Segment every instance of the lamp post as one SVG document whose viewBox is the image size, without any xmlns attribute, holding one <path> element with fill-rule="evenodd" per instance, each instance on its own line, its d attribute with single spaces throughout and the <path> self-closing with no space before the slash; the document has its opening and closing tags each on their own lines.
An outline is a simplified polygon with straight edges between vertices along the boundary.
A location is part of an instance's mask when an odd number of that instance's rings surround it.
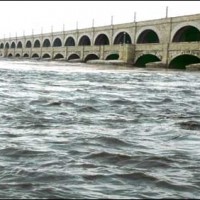
<svg viewBox="0 0 200 200">
<path fill-rule="evenodd" d="M 63 33 L 65 30 L 65 24 L 63 24 Z"/>
<path fill-rule="evenodd" d="M 111 16 L 111 25 L 113 25 L 113 16 Z"/>
<path fill-rule="evenodd" d="M 92 19 L 92 28 L 94 28 L 94 19 Z"/>
<path fill-rule="evenodd" d="M 166 18 L 168 18 L 168 5 L 166 8 Z"/>
<path fill-rule="evenodd" d="M 136 12 L 134 12 L 134 22 L 136 22 Z"/>
</svg>

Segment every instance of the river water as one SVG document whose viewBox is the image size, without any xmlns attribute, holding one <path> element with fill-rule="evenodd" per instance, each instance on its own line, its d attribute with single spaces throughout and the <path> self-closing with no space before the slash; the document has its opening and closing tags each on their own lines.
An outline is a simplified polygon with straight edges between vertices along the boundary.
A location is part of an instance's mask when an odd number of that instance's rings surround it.
<svg viewBox="0 0 200 200">
<path fill-rule="evenodd" d="M 18 60 L 0 60 L 0 67 L 0 191 L 0 198 L 39 198 L 43 199 L 60 198 L 71 198 L 75 199 L 84 198 L 113 198 L 124 199 L 147 198 L 200 198 L 200 77 L 200 73 L 194 72 L 163 70 L 155 70 L 97 65 L 76 63 Z"/>
</svg>

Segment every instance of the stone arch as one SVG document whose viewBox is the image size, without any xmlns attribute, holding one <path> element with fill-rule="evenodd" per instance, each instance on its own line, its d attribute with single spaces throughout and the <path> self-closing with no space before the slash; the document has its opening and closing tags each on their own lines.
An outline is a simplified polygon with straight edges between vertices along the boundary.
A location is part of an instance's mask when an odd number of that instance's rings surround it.
<svg viewBox="0 0 200 200">
<path fill-rule="evenodd" d="M 40 43 L 39 39 L 36 39 L 34 42 L 34 48 L 39 48 L 41 43 Z"/>
<path fill-rule="evenodd" d="M 17 48 L 22 48 L 22 42 L 20 40 L 17 44 Z"/>
<path fill-rule="evenodd" d="M 131 35 L 126 31 L 120 31 L 122 32 L 118 32 L 116 36 L 114 36 L 114 40 L 113 44 L 132 44 L 132 42 Z"/>
<path fill-rule="evenodd" d="M 95 54 L 88 54 L 84 59 L 85 63 L 86 62 L 89 60 L 95 60 L 100 59 L 98 58 L 100 57 Z"/>
<path fill-rule="evenodd" d="M 141 67 L 145 67 L 145 66 L 147 63 L 161 61 L 161 60 L 158 56 L 151 54 L 144 54 L 139 57 L 137 59 L 134 65 L 134 66 Z"/>
<path fill-rule="evenodd" d="M 62 40 L 58 37 L 54 39 L 53 43 L 53 47 L 61 47 L 62 45 Z"/>
<path fill-rule="evenodd" d="M 119 54 L 118 54 L 114 53 L 116 54 L 111 54 L 106 57 L 106 60 L 118 60 L 119 58 Z"/>
<path fill-rule="evenodd" d="M 39 58 L 39 55 L 36 53 L 35 52 L 32 56 L 32 58 Z"/>
<path fill-rule="evenodd" d="M 200 63 L 200 58 L 195 55 L 189 54 L 183 54 L 176 56 L 172 59 L 171 60 L 169 63 L 169 68 L 182 69 L 186 69 L 186 66 L 190 64 Z"/>
<path fill-rule="evenodd" d="M 54 57 L 54 59 L 64 59 L 64 55 L 60 53 L 57 53 Z"/>
<path fill-rule="evenodd" d="M 15 48 L 16 46 L 15 42 L 14 41 L 11 43 L 11 47 L 9 48 Z"/>
<path fill-rule="evenodd" d="M 4 48 L 4 44 L 2 43 L 1 42 L 0 48 L 3 49 Z"/>
<path fill-rule="evenodd" d="M 75 40 L 73 36 L 68 36 L 65 41 L 65 45 L 63 46 L 75 46 Z"/>
<path fill-rule="evenodd" d="M 43 42 L 42 47 L 50 47 L 51 46 L 50 39 L 48 38 L 44 39 Z"/>
<path fill-rule="evenodd" d="M 32 44 L 30 40 L 29 39 L 26 43 L 26 48 L 31 48 L 32 46 Z"/>
<path fill-rule="evenodd" d="M 14 54 L 10 53 L 9 52 L 8 57 L 13 57 L 13 55 Z"/>
<path fill-rule="evenodd" d="M 94 42 L 95 40 L 94 45 L 109 45 L 110 44 L 109 37 L 104 33 L 100 33 L 102 34 L 99 34 L 96 36 Z"/>
<path fill-rule="evenodd" d="M 159 43 L 160 41 L 158 35 L 154 30 L 150 29 L 148 29 L 144 30 L 143 32 L 141 32 L 136 41 L 137 44 L 148 43 Z"/>
<path fill-rule="evenodd" d="M 200 33 L 199 29 L 193 26 L 185 26 L 181 28 L 175 33 L 175 34 L 172 40 L 172 42 L 185 42 L 200 41 Z"/>
<path fill-rule="evenodd" d="M 78 45 L 79 46 L 90 46 L 91 44 L 91 40 L 89 36 L 87 35 L 82 35 L 81 37 L 80 35 L 78 42 L 79 40 Z"/>
<path fill-rule="evenodd" d="M 22 56 L 24 57 L 28 57 L 30 56 L 26 53 Z"/>
<path fill-rule="evenodd" d="M 42 56 L 42 58 L 51 58 L 51 55 L 48 53 L 44 53 Z"/>
<path fill-rule="evenodd" d="M 10 43 L 6 42 L 5 47 L 7 49 L 9 49 L 9 44 Z"/>
<path fill-rule="evenodd" d="M 143 32 L 145 33 L 145 31 L 150 30 L 154 32 L 157 36 L 159 40 L 159 43 L 162 39 L 162 35 L 158 28 L 157 28 L 154 26 L 146 26 L 141 28 L 137 31 L 136 36 L 136 41 L 138 41 L 138 39 Z"/>
<path fill-rule="evenodd" d="M 15 57 L 20 57 L 20 54 L 18 53 L 16 53 Z"/>
<path fill-rule="evenodd" d="M 180 23 L 172 29 L 171 34 L 171 40 L 170 41 L 172 42 L 175 35 L 181 28 L 189 26 L 192 26 L 199 30 L 200 30 L 200 24 L 196 22 L 192 21 L 188 21 L 190 22 L 184 22 Z"/>
<path fill-rule="evenodd" d="M 67 59 L 67 60 L 80 59 L 80 56 L 78 54 L 72 53 L 74 54 L 69 55 Z"/>
</svg>

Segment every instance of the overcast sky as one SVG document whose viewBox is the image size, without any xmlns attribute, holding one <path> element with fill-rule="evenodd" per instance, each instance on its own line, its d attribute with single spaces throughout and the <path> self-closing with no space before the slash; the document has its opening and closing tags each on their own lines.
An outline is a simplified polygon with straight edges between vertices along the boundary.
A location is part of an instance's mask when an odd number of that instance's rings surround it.
<svg viewBox="0 0 200 200">
<path fill-rule="evenodd" d="M 113 16 L 113 23 L 116 24 L 130 22 L 134 21 L 134 12 L 136 12 L 136 20 L 138 21 L 163 18 L 166 16 L 166 6 L 168 6 L 168 16 L 171 17 L 185 15 L 196 14 L 200 13 L 200 1 L 0 1 L 0 38 L 6 37 L 22 36 L 24 31 L 26 35 L 30 35 L 33 29 L 35 34 L 41 33 L 41 29 L 45 33 L 50 32 L 52 26 L 54 31 L 59 31 L 63 30 L 63 23 L 65 30 L 72 30 L 76 28 L 76 23 L 78 20 L 78 27 L 81 28 L 92 27 L 92 21 L 94 18 L 94 26 L 98 26 L 109 25 L 111 22 L 111 16 Z"/>
</svg>

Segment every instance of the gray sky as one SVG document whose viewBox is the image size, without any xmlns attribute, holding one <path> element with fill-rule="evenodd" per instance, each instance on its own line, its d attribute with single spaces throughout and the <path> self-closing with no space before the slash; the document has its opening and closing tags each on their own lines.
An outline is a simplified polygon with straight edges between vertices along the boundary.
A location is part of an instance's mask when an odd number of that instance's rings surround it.
<svg viewBox="0 0 200 200">
<path fill-rule="evenodd" d="M 78 21 L 78 27 L 81 28 L 92 27 L 92 21 L 94 18 L 94 26 L 98 26 L 109 25 L 111 22 L 111 16 L 113 16 L 113 23 L 116 24 L 130 22 L 134 20 L 134 12 L 138 13 L 136 17 L 137 21 L 164 18 L 166 14 L 166 6 L 168 6 L 168 16 L 171 17 L 185 15 L 196 14 L 200 13 L 200 1 L 0 1 L 0 38 L 12 36 L 10 37 L 19 36 L 23 35 L 23 31 L 25 31 L 25 35 L 30 35 L 33 28 L 35 34 L 41 33 L 41 29 L 43 29 L 43 33 L 51 32 L 51 26 L 53 26 L 53 31 L 59 31 L 63 30 L 63 23 L 66 30 L 72 30 L 76 28 L 76 21 Z"/>
</svg>

